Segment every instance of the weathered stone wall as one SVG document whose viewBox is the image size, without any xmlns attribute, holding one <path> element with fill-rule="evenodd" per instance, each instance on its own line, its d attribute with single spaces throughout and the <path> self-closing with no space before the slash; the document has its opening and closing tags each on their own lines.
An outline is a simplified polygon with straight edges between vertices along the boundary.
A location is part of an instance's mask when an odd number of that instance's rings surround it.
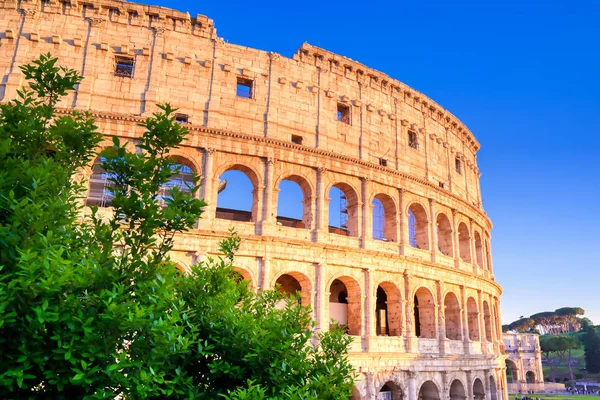
<svg viewBox="0 0 600 400">
<path fill-rule="evenodd" d="M 527 393 L 532 390 L 537 393 L 541 393 L 545 391 L 545 387 L 541 357 L 541 349 L 539 341 L 539 335 L 535 334 L 503 333 L 503 340 L 507 357 L 506 363 L 512 368 L 512 381 L 508 382 L 511 392 L 518 393 Z"/>
<path fill-rule="evenodd" d="M 312 305 L 318 330 L 328 330 L 330 317 L 346 312 L 349 334 L 353 336 L 351 359 L 357 370 L 355 398 L 375 399 L 381 389 L 406 399 L 506 398 L 506 385 L 499 305 L 500 287 L 494 280 L 490 247 L 491 223 L 482 209 L 476 155 L 479 145 L 465 125 L 424 95 L 387 76 L 341 56 L 304 44 L 292 58 L 226 43 L 217 36 L 211 19 L 161 8 L 117 1 L 62 2 L 14 1 L 0 0 L 0 17 L 3 22 L 0 44 L 1 101 L 9 101 L 24 83 L 18 66 L 48 51 L 59 57 L 61 63 L 79 71 L 86 79 L 60 106 L 91 111 L 109 143 L 112 135 L 133 141 L 142 134 L 138 122 L 156 110 L 156 103 L 169 102 L 188 116 L 189 138 L 175 153 L 177 160 L 201 175 L 204 183 L 200 195 L 210 202 L 205 215 L 194 230 L 177 238 L 173 257 L 184 269 L 217 251 L 219 241 L 233 224 L 243 240 L 235 265 L 256 289 L 273 288 L 278 280 L 286 288 L 301 287 L 302 303 Z M 216 208 L 221 173 L 234 169 L 247 174 L 254 188 L 252 212 L 242 214 Z M 278 220 L 279 183 L 289 179 L 299 184 L 304 196 L 303 221 Z M 348 201 L 348 231 L 331 229 L 328 222 L 329 192 L 333 185 L 342 189 Z M 378 198 L 385 209 L 385 241 L 373 238 L 373 199 Z M 116 58 L 127 57 L 134 62 L 130 77 L 116 76 Z M 250 98 L 235 96 L 238 79 L 252 84 Z M 409 228 L 409 212 L 416 216 L 415 234 Z M 338 109 L 350 114 L 338 121 Z M 92 165 L 85 173 L 92 176 Z"/>
</svg>

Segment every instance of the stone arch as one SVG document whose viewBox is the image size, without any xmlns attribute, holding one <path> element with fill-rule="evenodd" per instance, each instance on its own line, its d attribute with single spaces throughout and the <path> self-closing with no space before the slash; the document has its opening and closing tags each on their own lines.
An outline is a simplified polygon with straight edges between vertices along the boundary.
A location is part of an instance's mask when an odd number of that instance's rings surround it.
<svg viewBox="0 0 600 400">
<path fill-rule="evenodd" d="M 98 156 L 94 161 L 91 170 L 91 174 L 88 183 L 88 191 L 86 199 L 86 205 L 91 206 L 106 207 L 110 207 L 114 196 L 111 190 L 113 186 L 109 180 L 111 173 L 107 172 L 100 164 L 105 161 L 103 156 Z"/>
<path fill-rule="evenodd" d="M 175 155 L 170 157 L 172 171 L 178 170 L 177 174 L 171 177 L 166 183 L 161 186 L 158 199 L 163 202 L 171 197 L 169 191 L 173 188 L 177 187 L 182 192 L 191 193 L 192 188 L 195 186 L 194 180 L 194 176 L 200 172 L 197 168 L 196 164 L 187 157 L 180 155 Z"/>
<path fill-rule="evenodd" d="M 498 400 L 498 397 L 496 384 L 495 379 L 493 375 L 490 375 L 489 378 L 490 398 L 490 400 Z"/>
<path fill-rule="evenodd" d="M 418 394 L 418 400 L 440 400 L 439 390 L 436 384 L 433 381 L 429 380 L 423 383 L 420 387 Z"/>
<path fill-rule="evenodd" d="M 408 236 L 410 245 L 415 248 L 427 250 L 429 249 L 429 239 L 428 218 L 426 210 L 420 203 L 414 202 L 407 208 L 408 228 Z"/>
<path fill-rule="evenodd" d="M 469 231 L 466 224 L 463 222 L 461 222 L 458 227 L 459 245 L 459 255 L 461 260 L 470 264 L 471 260 L 471 255 L 470 250 L 471 248 Z"/>
<path fill-rule="evenodd" d="M 466 395 L 465 388 L 463 384 L 459 379 L 454 379 L 456 380 L 453 380 L 450 386 L 449 392 L 449 396 L 450 400 L 465 400 L 467 396 Z"/>
<path fill-rule="evenodd" d="M 525 374 L 526 382 L 527 383 L 535 383 L 536 381 L 536 376 L 534 372 L 530 370 Z"/>
<path fill-rule="evenodd" d="M 480 378 L 475 378 L 473 382 L 473 394 L 474 400 L 484 400 L 486 397 L 484 386 Z"/>
<path fill-rule="evenodd" d="M 373 239 L 386 241 L 397 242 L 397 220 L 396 205 L 392 197 L 384 193 L 380 193 L 374 196 L 371 203 L 373 207 L 372 230 L 372 235 Z"/>
<path fill-rule="evenodd" d="M 356 387 L 353 387 L 352 394 L 350 398 L 350 400 L 362 400 L 363 398 L 360 393 Z"/>
<path fill-rule="evenodd" d="M 415 333 L 416 336 L 422 338 L 436 338 L 436 332 L 437 332 L 435 320 L 435 301 L 431 291 L 425 287 L 420 287 L 415 291 L 414 298 Z"/>
<path fill-rule="evenodd" d="M 401 336 L 402 330 L 402 310 L 401 293 L 399 289 L 394 283 L 387 281 L 379 284 L 376 291 L 376 307 L 375 311 L 376 331 L 376 335 L 391 336 Z"/>
<path fill-rule="evenodd" d="M 249 180 L 252 186 L 251 197 L 252 195 L 250 210 L 245 210 L 220 207 L 219 202 L 219 198 L 231 188 L 231 183 L 226 184 L 224 188 L 225 189 L 217 193 L 216 205 L 217 203 L 216 216 L 217 218 L 244 222 L 257 222 L 260 217 L 259 214 L 259 194 L 258 190 L 260 186 L 260 174 L 252 167 L 246 165 L 234 163 L 233 164 L 229 163 L 219 168 L 216 174 L 217 186 L 221 185 L 221 176 L 225 173 L 231 171 L 238 171 L 244 174 Z"/>
<path fill-rule="evenodd" d="M 359 204 L 357 190 L 348 183 L 338 182 L 330 186 L 327 191 L 328 195 L 327 194 L 329 205 L 328 210 L 329 220 L 328 224 L 330 233 L 333 233 L 356 237 L 358 236 L 359 222 L 358 214 L 359 212 Z M 331 207 L 331 191 L 336 187 L 341 193 L 339 209 L 339 226 L 335 223 L 336 222 L 332 211 L 338 207 Z"/>
<path fill-rule="evenodd" d="M 510 383 L 515 383 L 519 382 L 520 378 L 519 370 L 516 364 L 513 360 L 507 359 L 506 360 L 506 368 L 507 382 Z"/>
<path fill-rule="evenodd" d="M 473 297 L 469 297 L 467 300 L 468 325 L 469 331 L 469 339 L 473 341 L 480 341 L 479 322 L 479 313 L 476 301 Z"/>
<path fill-rule="evenodd" d="M 396 383 L 392 381 L 387 381 L 379 390 L 377 394 L 377 400 L 403 400 L 403 392 L 401 387 Z"/>
<path fill-rule="evenodd" d="M 341 325 L 346 326 L 346 330 L 349 335 L 360 336 L 362 329 L 361 294 L 361 289 L 359 284 L 354 278 L 347 276 L 341 276 L 332 280 L 329 284 L 329 317 Z"/>
<path fill-rule="evenodd" d="M 306 306 L 311 305 L 311 300 L 312 282 L 307 276 L 302 273 L 295 271 L 287 271 L 279 274 L 272 286 L 278 288 L 280 292 L 284 293 L 291 296 L 299 296 L 301 305 Z"/>
<path fill-rule="evenodd" d="M 448 292 L 445 297 L 444 302 L 445 312 L 446 338 L 452 340 L 462 340 L 461 317 L 461 313 L 460 304 L 456 295 L 452 292 Z"/>
<path fill-rule="evenodd" d="M 485 332 L 485 337 L 487 341 L 493 341 L 492 337 L 493 333 L 492 334 L 491 319 L 491 315 L 490 308 L 487 301 L 484 300 L 483 303 L 484 326 Z"/>
<path fill-rule="evenodd" d="M 253 280 L 251 274 L 246 270 L 242 268 L 236 267 L 234 267 L 233 270 L 238 273 L 241 281 L 246 281 L 248 282 L 248 286 L 252 288 L 254 287 Z"/>
<path fill-rule="evenodd" d="M 276 198 L 277 209 L 276 216 L 278 225 L 288 226 L 289 227 L 310 229 L 313 222 L 313 212 L 312 208 L 313 200 L 313 189 L 308 179 L 300 174 L 295 173 L 290 175 L 282 175 L 277 181 L 276 186 L 277 200 Z M 289 181 L 295 183 L 299 187 L 303 197 L 301 201 L 302 205 L 302 214 L 301 219 L 298 220 L 296 216 L 292 217 L 289 215 L 283 215 L 281 208 L 282 199 L 285 200 L 285 196 L 282 196 L 282 191 L 281 186 L 283 181 Z"/>
<path fill-rule="evenodd" d="M 483 255 L 483 248 L 481 236 L 479 232 L 475 230 L 474 235 L 474 242 L 475 248 L 476 262 L 479 267 L 483 267 L 484 266 Z"/>
<path fill-rule="evenodd" d="M 437 244 L 439 252 L 447 256 L 453 257 L 452 229 L 449 218 L 443 213 L 440 213 L 437 215 L 436 222 L 438 243 Z"/>
<path fill-rule="evenodd" d="M 201 157 L 198 159 L 194 153 L 196 152 L 195 150 L 191 151 L 186 151 L 186 148 L 178 148 L 172 149 L 169 153 L 169 158 L 177 161 L 181 161 L 188 166 L 197 174 L 201 174 L 202 170 L 202 166 Z"/>
</svg>

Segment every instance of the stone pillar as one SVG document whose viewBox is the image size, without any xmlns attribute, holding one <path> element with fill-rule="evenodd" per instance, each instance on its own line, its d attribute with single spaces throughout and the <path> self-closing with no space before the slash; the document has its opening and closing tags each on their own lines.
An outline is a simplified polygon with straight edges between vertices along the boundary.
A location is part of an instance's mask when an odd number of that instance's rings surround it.
<svg viewBox="0 0 600 400">
<path fill-rule="evenodd" d="M 479 315 L 478 313 L 479 333 L 479 341 L 481 342 L 483 354 L 489 354 L 487 342 L 488 343 L 486 336 L 485 317 L 484 311 L 483 304 L 482 290 L 477 291 L 478 294 L 477 299 L 478 305 L 478 309 Z"/>
<path fill-rule="evenodd" d="M 495 318 L 494 318 L 492 298 L 491 294 L 487 294 L 487 299 L 490 311 L 490 321 L 491 339 L 493 344 L 494 342 L 494 352 L 498 352 L 499 350 L 497 349 L 498 345 L 497 341 L 502 340 L 502 338 L 498 338 L 496 328 L 497 330 L 496 323 Z"/>
<path fill-rule="evenodd" d="M 438 336 L 439 342 L 440 354 L 446 354 L 446 344 L 447 340 L 446 332 L 445 315 L 445 311 L 443 295 L 443 284 L 440 280 L 436 280 L 436 291 L 438 314 L 438 321 L 439 319 L 438 328 Z"/>
<path fill-rule="evenodd" d="M 490 371 L 489 369 L 485 369 L 484 372 L 484 383 L 483 381 L 486 396 L 486 400 L 492 400 L 491 397 L 491 390 L 489 377 L 490 375 Z"/>
<path fill-rule="evenodd" d="M 430 230 L 431 236 L 430 234 L 431 247 L 430 245 L 431 251 L 431 262 L 436 264 L 436 256 L 438 249 L 438 239 L 437 222 L 435 218 L 435 208 L 434 206 L 435 202 L 433 199 L 429 199 L 430 225 L 431 229 Z"/>
<path fill-rule="evenodd" d="M 324 328 L 324 323 L 328 322 L 324 318 L 325 313 L 325 309 L 328 305 L 328 298 L 325 297 L 326 291 L 323 273 L 324 266 L 320 263 L 314 263 L 315 271 L 315 286 L 314 309 L 316 327 L 316 331 L 320 332 L 328 329 Z"/>
<path fill-rule="evenodd" d="M 374 328 L 376 319 L 374 314 L 375 310 L 375 307 L 373 307 L 373 291 L 371 287 L 371 283 L 370 274 L 368 269 L 363 269 L 364 285 L 364 296 L 362 296 L 363 300 L 363 331 L 362 336 L 366 337 L 365 342 L 363 347 L 368 353 L 369 349 L 369 337 L 375 336 L 375 330 Z"/>
<path fill-rule="evenodd" d="M 263 290 L 270 289 L 269 285 L 270 269 L 270 258 L 269 256 L 259 257 L 260 267 L 260 272 L 259 276 L 260 282 L 260 289 Z"/>
<path fill-rule="evenodd" d="M 409 371 L 408 373 L 407 392 L 408 390 L 407 396 L 407 400 L 417 400 L 418 398 L 417 388 L 416 383 L 416 373 L 413 371 Z"/>
<path fill-rule="evenodd" d="M 96 77 L 96 63 L 98 51 L 93 44 L 99 42 L 98 38 L 101 34 L 101 28 L 105 21 L 104 18 L 93 17 L 87 18 L 89 25 L 88 37 L 85 39 L 84 52 L 84 60 L 82 64 L 81 73 L 84 78 L 77 86 L 74 101 L 73 107 L 81 110 L 89 109 Z M 156 35 L 153 35 L 153 44 L 156 39 Z"/>
<path fill-rule="evenodd" d="M 398 217 L 400 222 L 399 225 L 400 232 L 399 233 L 399 255 L 406 255 L 406 245 L 407 239 L 406 224 L 407 224 L 405 211 L 404 208 L 404 196 L 405 190 L 401 188 L 398 190 L 399 194 L 399 208 Z"/>
<path fill-rule="evenodd" d="M 202 182 L 200 190 L 200 197 L 205 200 L 208 204 L 205 215 L 202 217 L 201 221 L 206 220 L 209 226 L 216 216 L 217 194 L 213 196 L 213 186 L 214 180 L 219 178 L 213 176 L 214 172 L 214 159 L 215 149 L 211 148 L 204 148 L 204 164 L 202 172 Z"/>
<path fill-rule="evenodd" d="M 466 376 L 467 394 L 467 398 L 468 400 L 472 400 L 474 399 L 473 390 L 473 384 L 472 371 L 470 370 L 466 370 L 465 372 Z"/>
<path fill-rule="evenodd" d="M 416 323 L 413 321 L 414 311 L 414 297 L 412 294 L 413 289 L 410 275 L 406 272 L 404 273 L 405 295 L 406 300 L 405 307 L 405 327 L 406 332 L 405 337 L 406 342 L 405 345 L 407 352 L 412 352 L 418 350 L 415 347 L 416 344 L 413 324 Z"/>
<path fill-rule="evenodd" d="M 477 274 L 478 270 L 477 265 L 477 257 L 475 249 L 475 239 L 473 219 L 470 219 L 469 230 L 469 240 L 470 252 L 471 262 L 474 274 Z"/>
<path fill-rule="evenodd" d="M 362 206 L 362 235 L 360 238 L 360 245 L 363 249 L 367 247 L 367 241 L 372 240 L 372 206 L 369 201 L 370 193 L 370 178 L 366 177 L 361 178 Z"/>
<path fill-rule="evenodd" d="M 276 212 L 273 203 L 273 173 L 275 160 L 269 157 L 265 161 L 264 193 L 263 197 L 260 227 L 260 234 L 264 235 L 271 233 L 274 223 L 275 218 L 274 213 Z"/>
<path fill-rule="evenodd" d="M 430 177 L 429 166 L 429 140 L 426 128 L 423 128 L 419 130 L 423 137 L 424 150 L 425 160 L 425 179 L 429 182 Z M 423 118 L 425 119 L 425 117 L 423 114 Z"/>
<path fill-rule="evenodd" d="M 464 347 L 464 354 L 470 354 L 469 343 L 470 345 L 469 332 L 468 319 L 467 298 L 466 300 L 465 286 L 461 284 L 460 288 L 461 316 L 462 328 L 463 326 L 462 335 Z"/>
<path fill-rule="evenodd" d="M 450 128 L 446 127 L 445 132 L 445 137 L 446 135 L 444 146 L 446 148 L 447 164 L 447 169 L 448 189 L 453 192 L 452 175 L 452 166 L 451 161 L 452 163 L 451 151 L 450 146 L 447 144 L 451 142 L 449 142 Z"/>
<path fill-rule="evenodd" d="M 324 236 L 328 233 L 326 204 L 325 183 L 324 181 L 325 177 L 326 169 L 322 167 L 317 168 L 316 209 L 316 228 L 314 238 L 315 242 L 316 241 L 322 240 Z"/>
<path fill-rule="evenodd" d="M 450 400 L 450 395 L 449 391 L 450 389 L 448 381 L 448 375 L 447 371 L 442 371 L 440 372 L 441 380 L 441 390 L 439 394 L 440 398 L 440 400 Z"/>
<path fill-rule="evenodd" d="M 150 57 L 150 64 L 149 68 L 150 72 L 147 81 L 146 90 L 142 93 L 141 114 L 145 116 L 149 115 L 157 110 L 156 104 L 158 101 L 158 94 L 162 76 L 164 75 L 161 67 L 163 63 L 161 52 L 164 51 L 165 43 L 165 34 L 166 28 L 163 26 L 153 24 L 152 29 L 154 33 Z"/>
<path fill-rule="evenodd" d="M 27 53 L 31 46 L 30 42 L 25 39 L 22 31 L 33 31 L 33 21 L 40 16 L 36 17 L 37 9 L 37 5 L 31 4 L 24 2 L 12 3 L 13 10 L 18 4 L 19 8 L 20 18 L 18 29 L 13 32 L 14 36 L 13 39 L 3 38 L 2 45 L 13 49 L 12 55 L 7 73 L 4 80 L 0 82 L 0 98 L 5 101 L 17 98 L 17 90 L 21 87 L 24 82 L 24 76 L 19 66 L 25 64 Z"/>
<path fill-rule="evenodd" d="M 501 368 L 501 372 L 500 374 L 501 378 L 499 381 L 501 385 L 500 389 L 501 395 L 502 400 L 508 400 L 508 391 L 506 373 L 506 368 L 504 367 L 505 368 Z"/>
<path fill-rule="evenodd" d="M 456 209 L 452 209 L 452 222 L 453 240 L 453 244 L 455 267 L 458 268 L 460 267 L 460 247 L 458 229 L 456 222 L 456 217 L 457 211 Z"/>
</svg>

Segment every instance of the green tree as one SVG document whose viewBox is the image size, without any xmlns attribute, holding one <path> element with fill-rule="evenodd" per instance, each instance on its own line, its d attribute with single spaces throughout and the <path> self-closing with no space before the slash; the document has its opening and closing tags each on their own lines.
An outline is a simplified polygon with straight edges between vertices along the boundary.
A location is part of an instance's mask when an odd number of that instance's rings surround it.
<svg viewBox="0 0 600 400">
<path fill-rule="evenodd" d="M 584 350 L 585 356 L 586 368 L 589 373 L 600 373 L 600 339 L 598 335 L 594 326 L 591 325 L 587 327 L 584 342 Z"/>
<path fill-rule="evenodd" d="M 509 330 L 516 330 L 520 332 L 527 332 L 531 331 L 534 327 L 535 326 L 535 322 L 533 319 L 529 318 L 522 318 L 520 319 L 515 321 L 508 325 Z"/>
<path fill-rule="evenodd" d="M 575 336 L 559 335 L 545 335 L 540 338 L 540 344 L 542 351 L 546 356 L 550 367 L 552 380 L 554 381 L 554 369 L 549 355 L 553 353 L 557 355 L 559 360 L 565 362 L 569 369 L 570 375 L 570 379 L 573 383 L 574 379 L 572 365 L 571 350 L 576 349 L 581 345 L 579 341 Z"/>
<path fill-rule="evenodd" d="M 232 268 L 240 238 L 234 235 L 221 243 L 222 256 L 193 267 L 190 274 L 181 274 L 167 258 L 176 234 L 192 228 L 206 203 L 193 197 L 199 186 L 170 189 L 168 196 L 159 196 L 164 186 L 179 171 L 169 152 L 185 139 L 186 129 L 174 121 L 174 110 L 167 105 L 142 124 L 144 132 L 136 144 L 141 151 L 130 153 L 115 137 L 112 147 L 103 152 L 103 166 L 111 180 L 113 214 L 109 215 L 82 207 L 83 187 L 75 178 L 77 169 L 91 164 L 101 136 L 88 114 L 56 115 L 55 103 L 82 79 L 73 71 L 55 66 L 57 61 L 48 54 L 21 69 L 30 87 L 19 92 L 17 99 L 0 107 L 0 398 L 141 398 L 312 398 L 335 399 L 349 397 L 352 387 L 352 371 L 346 356 L 350 339 L 337 330 L 313 336 L 309 309 L 298 306 L 296 299 L 287 299 L 283 309 L 274 306 L 284 298 L 276 291 L 251 292 Z"/>
<path fill-rule="evenodd" d="M 578 315 L 584 315 L 585 311 L 582 307 L 564 307 L 554 310 L 557 317 L 557 321 L 562 327 L 562 332 L 565 333 L 572 331 L 580 331 L 581 327 L 578 321 Z"/>
</svg>

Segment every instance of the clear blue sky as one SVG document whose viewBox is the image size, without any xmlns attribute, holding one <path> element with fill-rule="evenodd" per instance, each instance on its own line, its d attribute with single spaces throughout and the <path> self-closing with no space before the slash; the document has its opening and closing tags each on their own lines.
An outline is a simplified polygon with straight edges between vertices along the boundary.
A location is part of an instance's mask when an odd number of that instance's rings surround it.
<svg viewBox="0 0 600 400">
<path fill-rule="evenodd" d="M 520 316 L 567 306 L 581 306 L 596 324 L 600 324 L 600 200 L 600 1 L 510 1 L 495 2 L 473 1 L 304 1 L 300 3 L 247 1 L 207 2 L 145 0 L 144 2 L 204 15 L 214 19 L 218 34 L 229 42 L 291 56 L 304 41 L 353 59 L 387 74 L 424 93 L 450 111 L 469 127 L 482 145 L 478 157 L 485 210 L 493 221 L 492 246 L 495 276 L 505 290 L 501 301 L 503 322 L 508 323 Z"/>
</svg>

